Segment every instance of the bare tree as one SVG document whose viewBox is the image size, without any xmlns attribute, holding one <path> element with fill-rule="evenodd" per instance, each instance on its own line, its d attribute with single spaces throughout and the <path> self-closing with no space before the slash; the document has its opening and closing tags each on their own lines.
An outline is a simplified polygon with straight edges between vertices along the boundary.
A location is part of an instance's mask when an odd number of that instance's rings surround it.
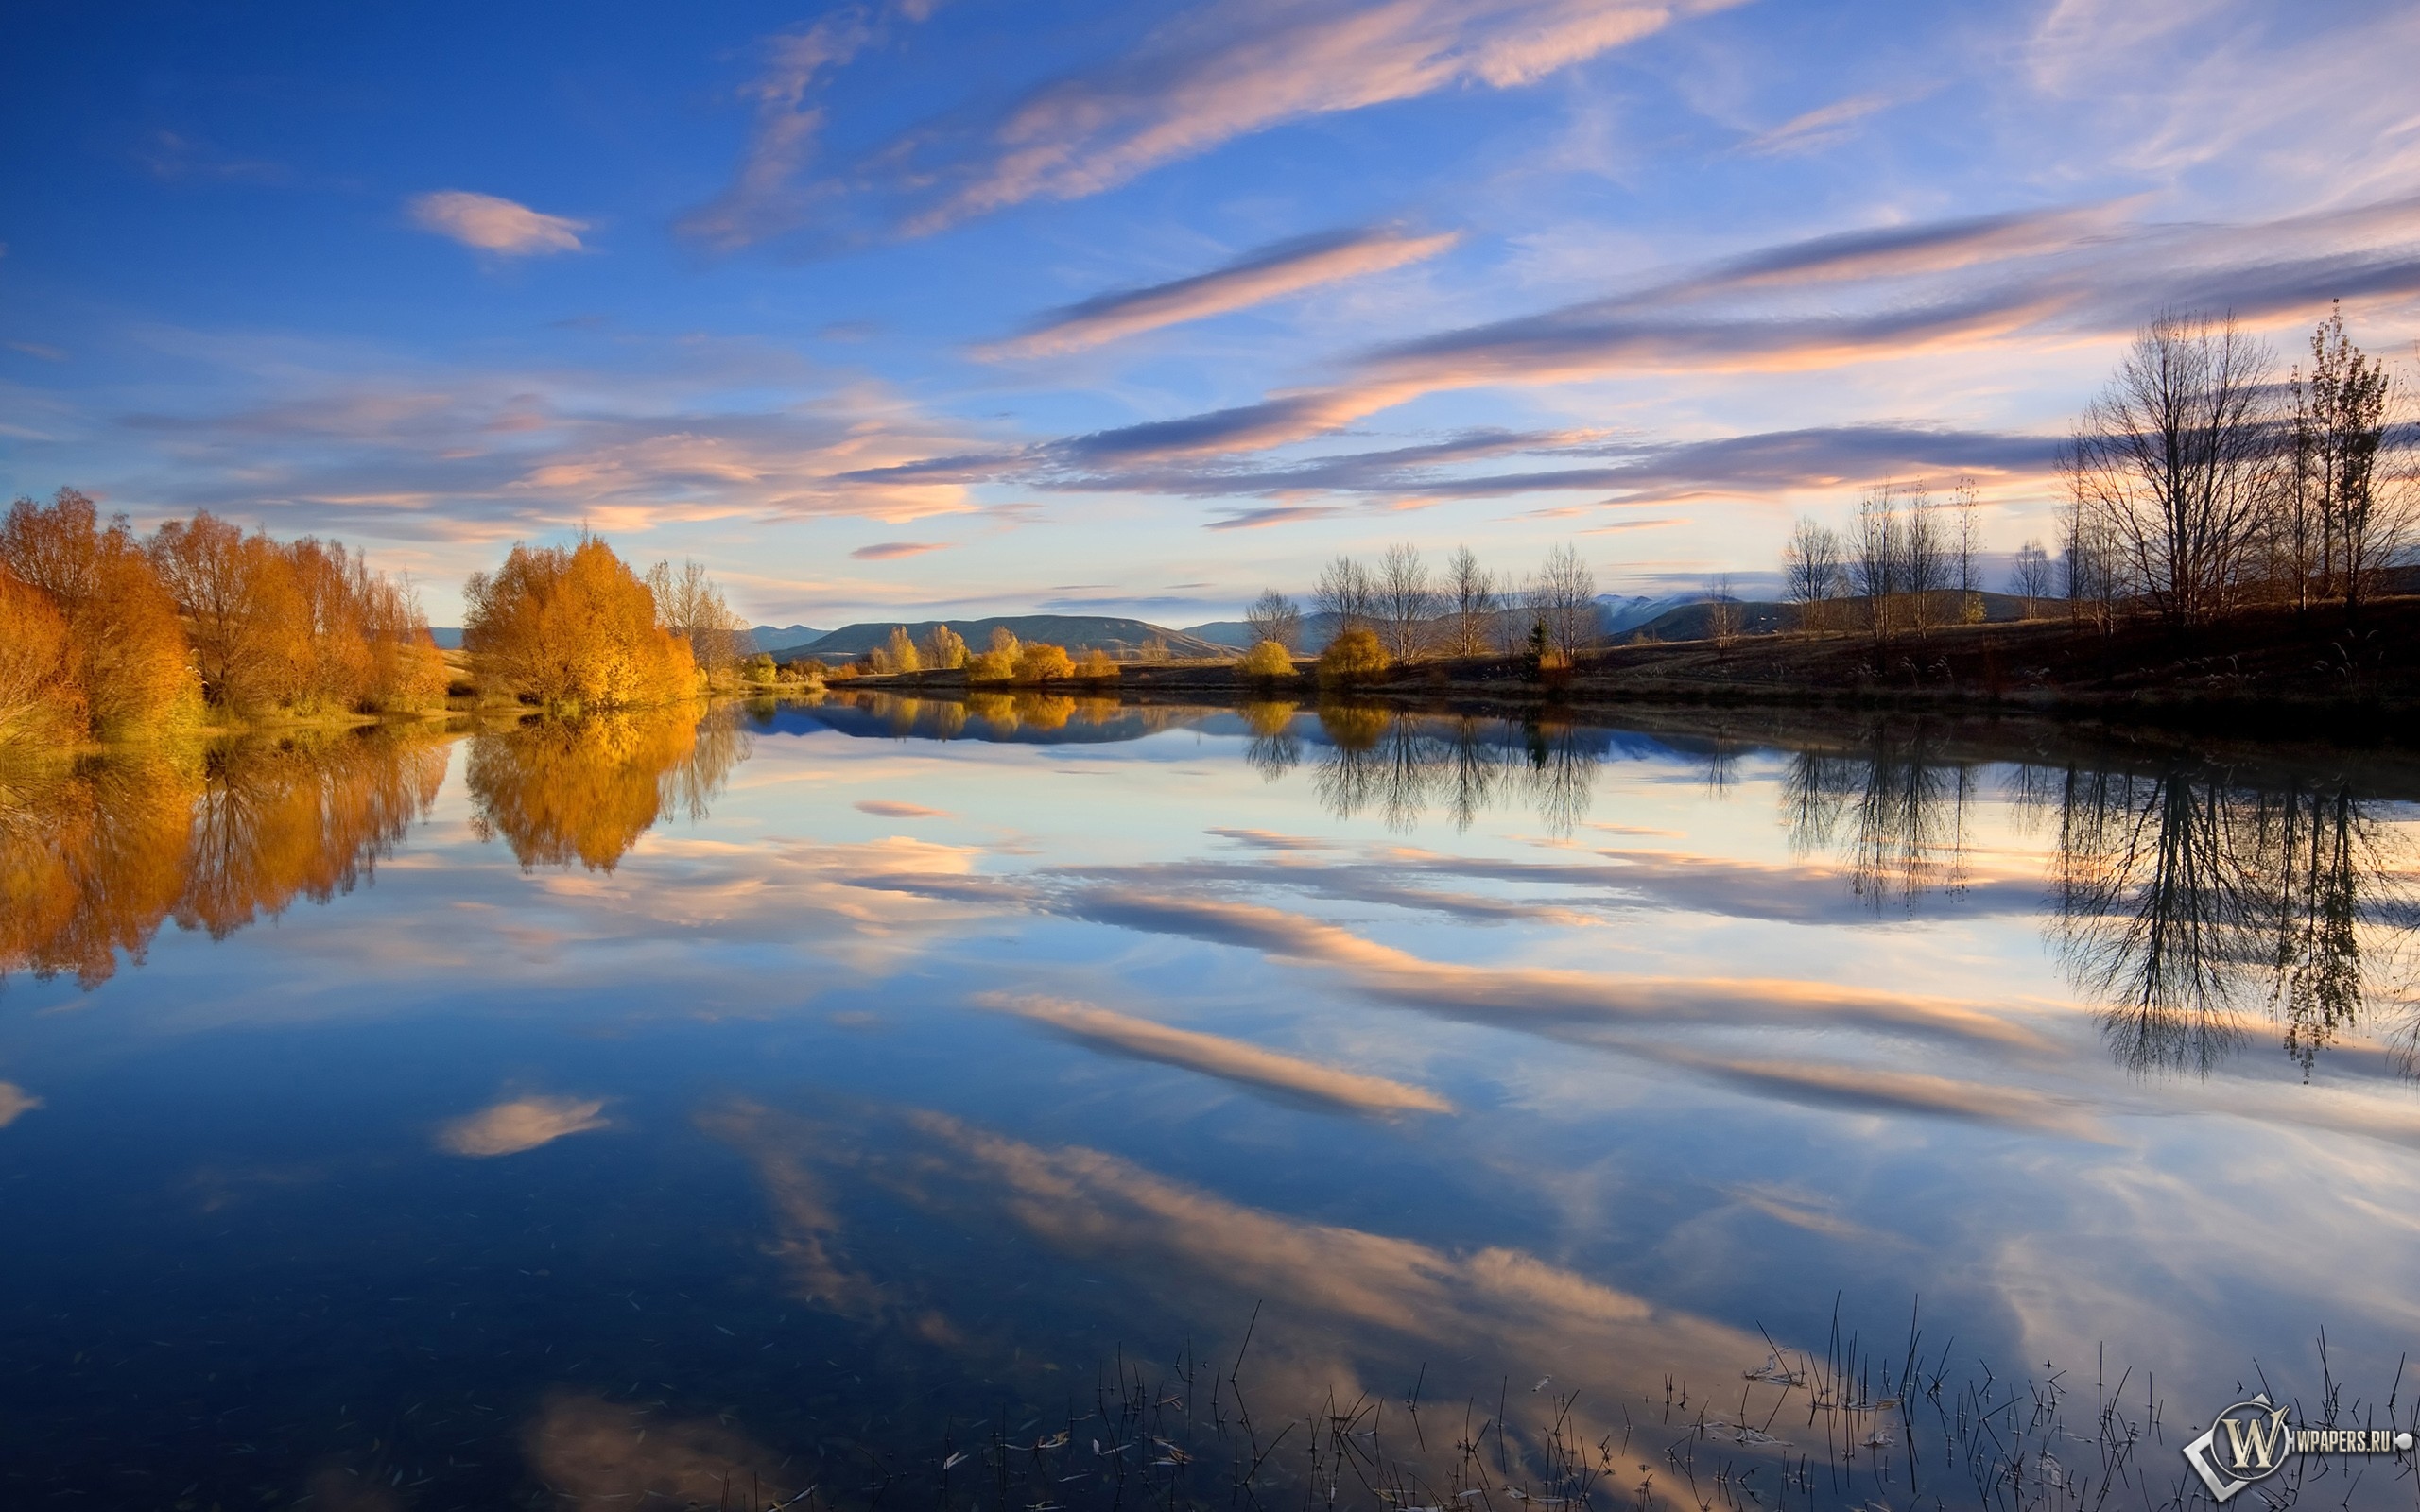
<svg viewBox="0 0 2420 1512">
<path fill-rule="evenodd" d="M 2010 585 L 2011 593 L 2022 601 L 2024 617 L 2030 621 L 2037 616 L 2039 600 L 2052 595 L 2053 573 L 2048 556 L 2038 540 L 2029 538 L 2016 551 Z"/>
<path fill-rule="evenodd" d="M 1340 555 L 1323 569 L 1313 593 L 1313 601 L 1319 613 L 1330 617 L 1329 634 L 1331 639 L 1353 627 L 1368 627 L 1374 615 L 1375 592 L 1370 573 L 1348 556 Z"/>
<path fill-rule="evenodd" d="M 2316 525 L 2316 563 L 2321 593 L 2343 598 L 2349 611 L 2356 611 L 2376 570 L 2390 560 L 2405 541 L 2411 523 L 2399 479 L 2380 478 L 2395 387 L 2383 362 L 2369 357 L 2348 341 L 2340 306 L 2314 332 L 2311 342 L 2313 360 L 2309 380 L 2293 384 L 2293 499 L 2280 511 Z"/>
<path fill-rule="evenodd" d="M 1499 596 L 1493 577 L 1480 564 L 1467 546 L 1458 546 L 1445 567 L 1443 594 L 1451 603 L 1451 620 L 1447 644 L 1451 655 L 1465 658 L 1482 656 L 1489 650 L 1490 634 L 1499 614 Z"/>
<path fill-rule="evenodd" d="M 1958 595 L 1957 619 L 1962 624 L 1980 623 L 1984 617 L 1979 562 L 1980 548 L 1979 497 L 1978 489 L 1972 477 L 1960 477 L 1953 489 L 1949 507 L 1956 517 L 1950 550 Z"/>
<path fill-rule="evenodd" d="M 1940 597 L 1949 585 L 1950 543 L 1928 489 L 1920 483 L 1910 491 L 1899 536 L 1901 558 L 1897 575 L 1905 604 L 1905 618 L 1921 640 L 1942 618 Z"/>
<path fill-rule="evenodd" d="M 1568 664 L 1596 639 L 1599 622 L 1594 575 L 1575 548 L 1565 542 L 1552 549 L 1530 585 L 1528 596 L 1534 627 L 1542 627 L 1541 649 Z"/>
<path fill-rule="evenodd" d="M 1888 483 L 1867 490 L 1858 507 L 1848 567 L 1852 591 L 1859 599 L 1868 633 L 1877 647 L 1889 644 L 1897 629 L 1897 598 L 1902 590 L 1903 527 L 1894 489 Z"/>
<path fill-rule="evenodd" d="M 2120 588 L 2119 550 L 2100 511 L 2092 507 L 2082 481 L 2082 471 L 2071 449 L 2065 462 L 2070 491 L 2069 507 L 2064 522 L 2060 575 L 2071 619 L 2093 622 L 2106 636 L 2112 626 Z"/>
<path fill-rule="evenodd" d="M 647 573 L 645 580 L 654 596 L 659 627 L 688 641 L 697 666 L 711 672 L 727 671 L 756 649 L 745 621 L 730 610 L 719 588 L 700 562 L 686 558 L 677 573 L 667 560 L 660 560 Z"/>
<path fill-rule="evenodd" d="M 1390 546 L 1383 556 L 1375 577 L 1378 616 L 1382 623 L 1382 637 L 1392 656 L 1399 662 L 1415 660 L 1426 645 L 1429 621 L 1437 613 L 1438 600 L 1427 568 L 1416 547 L 1405 542 Z"/>
<path fill-rule="evenodd" d="M 1290 651 L 1301 649 L 1302 619 L 1300 609 L 1290 597 L 1274 590 L 1266 590 L 1245 610 L 1245 621 L 1255 644 L 1261 642 L 1273 642 Z"/>
<path fill-rule="evenodd" d="M 1829 628 L 1829 607 L 1841 591 L 1844 578 L 1842 543 L 1838 532 L 1809 517 L 1800 516 L 1785 546 L 1783 558 L 1785 597 L 1797 608 L 1799 627 L 1810 630 Z"/>
<path fill-rule="evenodd" d="M 1707 583 L 1709 637 L 1719 648 L 1726 648 L 1737 637 L 1740 627 L 1740 607 L 1733 592 L 1733 583 L 1729 574 L 1717 574 Z"/>
<path fill-rule="evenodd" d="M 2272 364 L 2267 349 L 2239 333 L 2234 324 L 2162 313 L 2142 330 L 2108 387 L 2081 421 L 2068 454 L 2071 490 L 2096 527 L 2115 546 L 2129 590 L 2172 625 L 2198 624 L 2232 607 L 2269 505 L 2280 490 L 2279 447 L 2273 443 L 2276 404 L 2268 378 Z"/>
</svg>

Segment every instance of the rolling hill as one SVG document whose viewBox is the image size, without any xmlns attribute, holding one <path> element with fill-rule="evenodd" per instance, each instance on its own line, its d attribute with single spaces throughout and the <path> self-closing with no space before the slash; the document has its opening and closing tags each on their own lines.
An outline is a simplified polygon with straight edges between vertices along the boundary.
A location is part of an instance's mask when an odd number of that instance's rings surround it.
<svg viewBox="0 0 2420 1512">
<path fill-rule="evenodd" d="M 774 653 L 784 662 L 814 657 L 829 662 L 851 660 L 886 643 L 892 629 L 902 625 L 920 644 L 936 624 L 946 624 L 977 651 L 987 645 L 994 628 L 1004 627 L 1023 641 L 1051 642 L 1078 654 L 1097 648 L 1113 657 L 1132 659 L 1154 636 L 1164 642 L 1172 657 L 1183 659 L 1226 659 L 1234 656 L 1234 648 L 1181 631 L 1132 619 L 1098 616 L 1033 614 L 964 620 L 861 622 L 838 628 L 812 642 Z"/>
</svg>

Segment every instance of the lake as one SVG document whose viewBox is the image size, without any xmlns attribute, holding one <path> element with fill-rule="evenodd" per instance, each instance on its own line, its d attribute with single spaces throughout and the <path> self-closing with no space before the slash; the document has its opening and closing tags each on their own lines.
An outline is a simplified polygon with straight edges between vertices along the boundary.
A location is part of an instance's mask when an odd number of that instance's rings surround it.
<svg viewBox="0 0 2420 1512">
<path fill-rule="evenodd" d="M 2308 1425 L 2411 1427 L 2420 1228 L 2415 992 L 2420 765 L 2390 753 L 1852 715 L 1641 713 L 1604 726 L 1279 705 L 1217 710 L 997 696 L 959 703 L 838 696 L 593 721 L 404 727 L 27 764 L 0 772 L 0 1504 L 196 1508 L 1370 1506 L 2153 1506 L 2202 1496 L 2180 1450 L 2222 1408 L 2265 1388 Z M 2411 1453 L 2303 1458 L 2235 1504 L 2411 1503 Z"/>
</svg>

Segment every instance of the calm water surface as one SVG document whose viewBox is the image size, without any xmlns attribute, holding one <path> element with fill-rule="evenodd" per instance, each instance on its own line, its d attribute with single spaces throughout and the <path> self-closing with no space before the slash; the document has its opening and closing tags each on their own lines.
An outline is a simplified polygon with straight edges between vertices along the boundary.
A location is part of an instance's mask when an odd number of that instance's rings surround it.
<svg viewBox="0 0 2420 1512">
<path fill-rule="evenodd" d="M 1028 1508 L 1159 1504 L 1423 1506 L 2155 1505 L 2189 1488 L 2177 1446 L 2261 1383 L 2318 1418 L 2410 1423 L 2420 1262 L 2412 956 L 2420 770 L 2365 752 L 2225 753 L 1841 718 L 1751 735 L 1703 723 L 1591 729 L 1260 706 L 1226 711 L 861 699 L 590 723 L 376 732 L 10 769 L 0 784 L 0 1506 L 734 1506 Z M 2410 1504 L 2409 1455 L 2302 1486 L 2329 1503 Z"/>
</svg>

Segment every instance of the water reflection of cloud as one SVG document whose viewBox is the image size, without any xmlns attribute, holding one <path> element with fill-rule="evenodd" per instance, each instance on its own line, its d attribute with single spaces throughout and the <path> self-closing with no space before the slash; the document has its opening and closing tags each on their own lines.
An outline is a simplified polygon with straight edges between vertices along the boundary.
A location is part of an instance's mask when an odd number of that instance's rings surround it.
<svg viewBox="0 0 2420 1512">
<path fill-rule="evenodd" d="M 474 1158 L 489 1158 L 526 1152 L 568 1136 L 609 1126 L 602 1114 L 603 1099 L 530 1096 L 502 1102 L 441 1126 L 438 1136 L 438 1146 L 452 1153 Z"/>
<path fill-rule="evenodd" d="M 1453 1248 L 1242 1203 L 1094 1147 L 1028 1143 L 934 1111 L 852 1119 L 847 1129 L 738 1104 L 707 1115 L 706 1126 L 748 1155 L 766 1177 L 786 1246 L 795 1228 L 788 1181 L 813 1162 L 858 1176 L 915 1210 L 997 1244 L 1001 1220 L 1053 1257 L 1118 1280 L 1098 1306 L 1145 1305 L 1155 1331 L 1201 1339 L 1206 1319 L 1242 1320 L 1260 1308 L 1253 1349 L 1254 1387 L 1291 1407 L 1336 1389 L 1347 1400 L 1365 1380 L 1402 1391 L 1425 1366 L 1432 1392 L 1483 1384 L 1493 1394 L 1498 1368 L 1553 1370 L 1560 1398 L 1577 1393 L 1583 1438 L 1620 1429 L 1620 1404 L 1659 1391 L 1670 1371 L 1688 1379 L 1729 1378 L 1766 1356 L 1758 1335 L 1651 1301 L 1505 1242 Z M 800 1291 L 823 1294 L 846 1232 L 819 1187 L 815 1253 L 796 1277 Z M 888 1298 L 899 1324 L 921 1336 L 1007 1354 L 1015 1341 L 935 1331 L 911 1303 Z M 1514 1433 L 1539 1435 L 1565 1403 L 1524 1392 L 1505 1405 Z"/>
<path fill-rule="evenodd" d="M 1332 849 L 1335 842 L 1310 837 L 1290 835 L 1268 830 L 1236 827 L 1218 826 L 1205 829 L 1203 833 L 1253 848 L 1283 851 L 1296 851 Z"/>
<path fill-rule="evenodd" d="M 935 818 L 951 816 L 947 811 L 898 800 L 867 799 L 857 801 L 853 805 L 857 811 L 873 816 L 896 818 Z"/>
<path fill-rule="evenodd" d="M 1187 1069 L 1356 1112 L 1453 1112 L 1450 1103 L 1426 1089 L 1271 1051 L 1241 1040 L 1175 1028 L 1157 1022 L 1065 1000 L 989 992 L 973 999 L 978 1005 L 1025 1018 L 1088 1045 Z"/>
<path fill-rule="evenodd" d="M 524 1454 L 559 1501 L 579 1509 L 604 1509 L 658 1503 L 676 1507 L 732 1506 L 735 1496 L 760 1498 L 750 1504 L 786 1503 L 793 1486 L 784 1468 L 790 1462 L 717 1420 L 665 1418 L 657 1404 L 615 1402 L 593 1396 L 561 1391 L 549 1395 L 523 1434 Z"/>
<path fill-rule="evenodd" d="M 1737 1058 L 1667 1050 L 1658 1051 L 1659 1057 L 1757 1092 L 1777 1094 L 1790 1101 L 1862 1112 L 1945 1117 L 2058 1135 L 2105 1139 L 2099 1121 L 2075 1102 L 2026 1088 L 1863 1065 L 1824 1064 L 1796 1059 Z"/>
<path fill-rule="evenodd" d="M 1846 1024 L 2015 1049 L 2048 1049 L 2050 1043 L 2028 1026 L 1960 1001 L 1801 980 L 1613 976 L 1553 968 L 1485 967 L 1430 960 L 1363 937 L 1336 925 L 1262 905 L 1176 894 L 1096 891 L 1074 894 L 1057 903 L 1063 911 L 1092 921 L 1254 949 L 1272 956 L 1339 970 L 1357 989 L 1378 998 L 1488 1022 L 1717 1022 L 1813 1027 Z"/>
<path fill-rule="evenodd" d="M 0 1081 L 0 1127 L 6 1127 L 25 1113 L 44 1107 L 43 1099 L 32 1095 L 16 1084 Z"/>
<path fill-rule="evenodd" d="M 1869 1246 L 1880 1243 L 1904 1243 L 1898 1236 L 1883 1233 L 1841 1215 L 1827 1200 L 1815 1194 L 1761 1184 L 1737 1184 L 1724 1190 L 1739 1205 L 1797 1228 L 1843 1242 Z"/>
</svg>

